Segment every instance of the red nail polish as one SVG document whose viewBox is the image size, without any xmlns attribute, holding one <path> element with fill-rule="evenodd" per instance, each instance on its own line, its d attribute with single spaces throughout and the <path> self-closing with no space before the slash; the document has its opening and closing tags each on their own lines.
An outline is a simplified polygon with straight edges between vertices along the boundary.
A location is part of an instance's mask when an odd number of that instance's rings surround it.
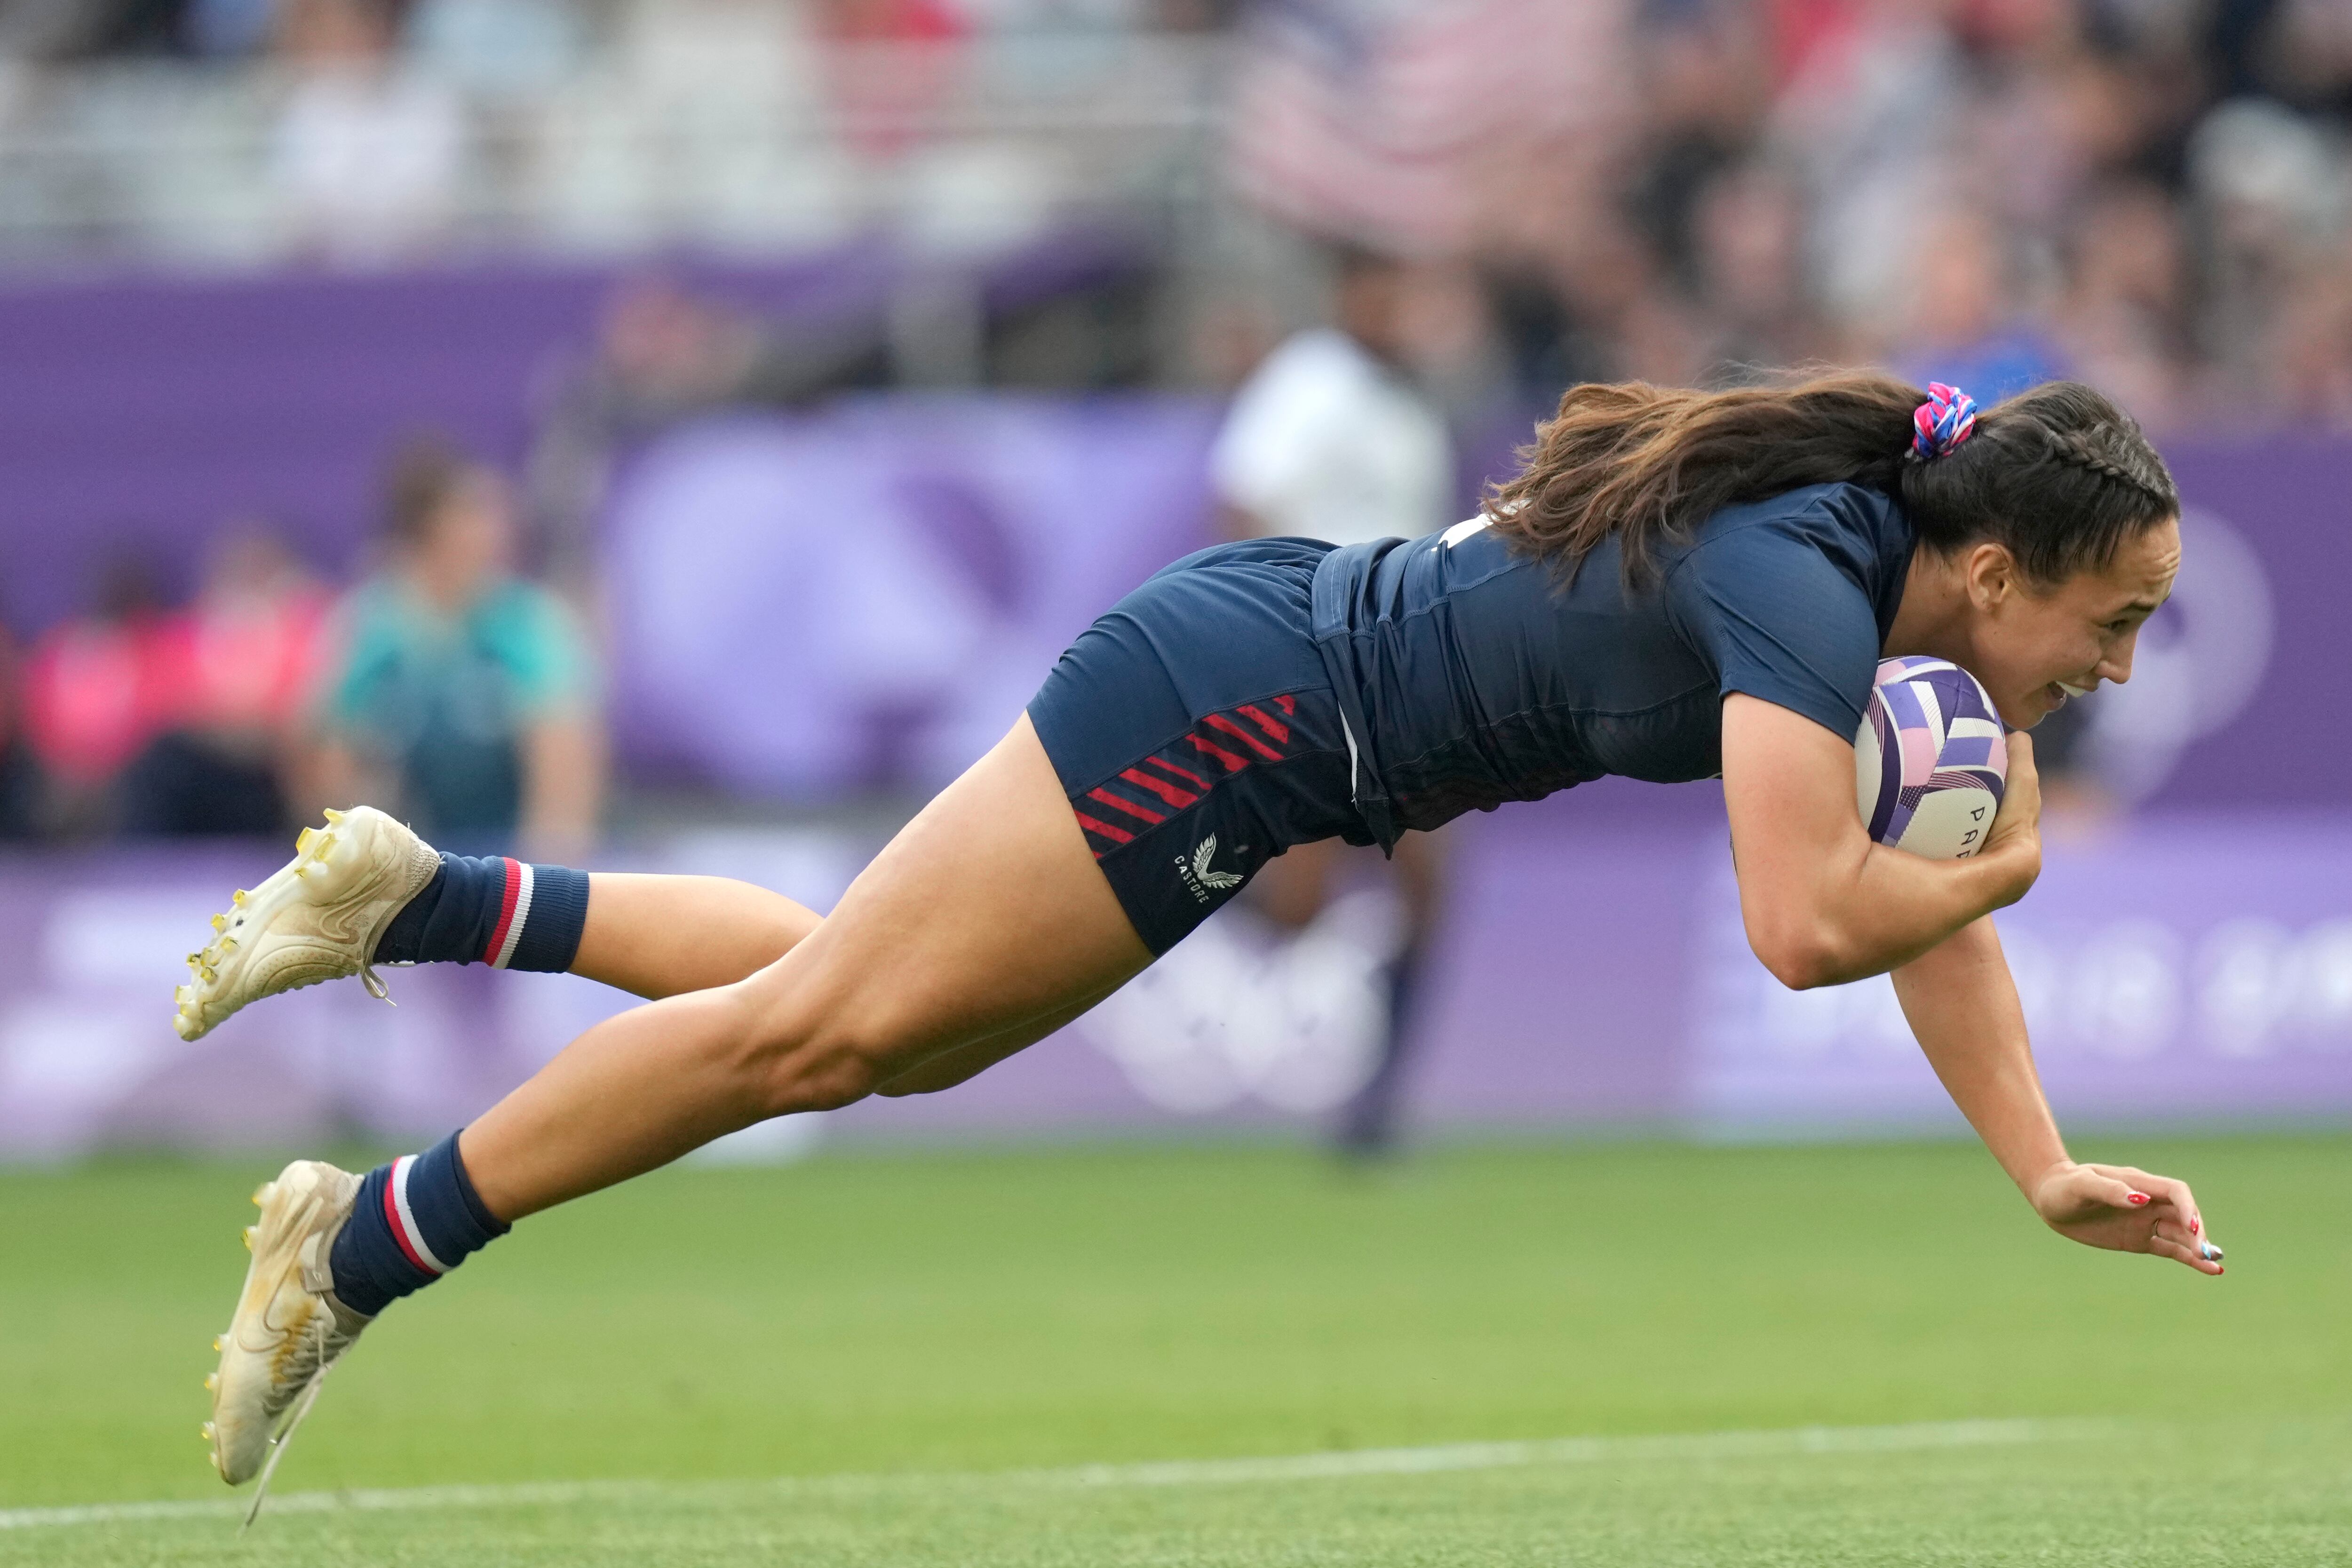
<svg viewBox="0 0 2352 1568">
<path fill-rule="evenodd" d="M 2131 1193 L 2126 1200 L 2131 1204 L 2137 1205 L 2144 1205 L 2150 1201 L 2147 1194 L 2137 1193 Z"/>
<path fill-rule="evenodd" d="M 2201 1222 L 2199 1217 L 2193 1216 L 2189 1227 L 2192 1235 L 2199 1233 Z"/>
</svg>

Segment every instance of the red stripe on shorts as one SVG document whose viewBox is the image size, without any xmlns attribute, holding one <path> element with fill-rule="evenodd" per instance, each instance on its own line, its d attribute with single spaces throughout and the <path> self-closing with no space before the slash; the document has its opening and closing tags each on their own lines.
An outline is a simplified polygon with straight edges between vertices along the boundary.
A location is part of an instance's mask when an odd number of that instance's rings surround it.
<svg viewBox="0 0 2352 1568">
<path fill-rule="evenodd" d="M 1255 705 L 1244 705 L 1235 710 L 1256 722 L 1277 744 L 1286 744 L 1290 737 L 1290 728 Z"/>
<path fill-rule="evenodd" d="M 1269 761 L 1280 761 L 1282 753 L 1268 745 L 1231 719 L 1222 714 L 1210 714 L 1202 721 L 1240 741 L 1256 752 L 1261 758 Z"/>
<path fill-rule="evenodd" d="M 1152 755 L 1143 760 L 1188 781 L 1203 793 L 1213 787 L 1209 780 L 1177 763 L 1160 755 Z"/>
<path fill-rule="evenodd" d="M 1187 742 L 1203 753 L 1213 757 L 1222 764 L 1227 773 L 1237 773 L 1248 765 L 1246 759 L 1224 749 L 1197 733 L 1186 735 Z"/>
<path fill-rule="evenodd" d="M 1127 830 L 1100 821 L 1081 811 L 1073 812 L 1082 828 L 1121 844 L 1131 842 L 1135 835 Z"/>
<path fill-rule="evenodd" d="M 1140 772 L 1139 768 L 1131 767 L 1122 771 L 1119 778 L 1150 792 L 1173 807 L 1181 809 L 1197 802 L 1199 795 L 1172 784 Z"/>
<path fill-rule="evenodd" d="M 1116 795 L 1100 786 L 1087 791 L 1088 797 L 1101 804 L 1113 807 L 1149 824 L 1158 824 L 1166 821 L 1165 816 Z"/>
</svg>

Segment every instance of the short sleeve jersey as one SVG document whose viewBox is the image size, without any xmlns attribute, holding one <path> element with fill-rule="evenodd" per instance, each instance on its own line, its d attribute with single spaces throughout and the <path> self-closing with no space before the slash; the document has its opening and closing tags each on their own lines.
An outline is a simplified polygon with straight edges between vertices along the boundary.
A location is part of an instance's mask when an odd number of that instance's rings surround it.
<svg viewBox="0 0 2352 1568">
<path fill-rule="evenodd" d="M 1335 552 L 1319 567 L 1318 602 L 1339 601 L 1345 632 L 1321 635 L 1326 657 L 1362 721 L 1361 763 L 1398 828 L 1429 828 L 1465 810 L 1533 798 L 1608 773 L 1664 783 L 1702 779 L 1720 773 L 1720 702 L 1738 691 L 1796 711 L 1850 741 L 1861 724 L 1883 642 L 1894 621 L 1913 548 L 1913 530 L 1895 500 L 1859 486 L 1832 483 L 1726 509 L 1655 552 L 1656 579 L 1629 590 L 1614 539 L 1595 549 L 1568 583 L 1552 566 L 1513 549 L 1476 519 L 1435 535 Z"/>
</svg>

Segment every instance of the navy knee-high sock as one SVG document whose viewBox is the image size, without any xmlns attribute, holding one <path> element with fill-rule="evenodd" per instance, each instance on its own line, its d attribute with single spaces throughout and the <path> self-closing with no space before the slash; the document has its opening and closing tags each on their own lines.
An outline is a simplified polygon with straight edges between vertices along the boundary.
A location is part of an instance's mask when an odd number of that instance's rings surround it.
<svg viewBox="0 0 2352 1568">
<path fill-rule="evenodd" d="M 534 865 L 502 857 L 471 858 L 443 852 L 440 871 L 395 917 L 380 938 L 373 961 L 380 964 L 478 961 L 513 970 L 559 972 L 570 969 L 584 926 L 590 884 L 588 874 L 564 867 Z"/>
<path fill-rule="evenodd" d="M 346 1307 L 372 1318 L 392 1301 L 431 1283 L 510 1227 L 485 1207 L 474 1188 L 458 1151 L 458 1135 L 454 1133 L 422 1154 L 403 1157 L 372 1171 L 362 1181 L 352 1215 L 330 1249 L 330 1263 L 336 1296 Z"/>
</svg>

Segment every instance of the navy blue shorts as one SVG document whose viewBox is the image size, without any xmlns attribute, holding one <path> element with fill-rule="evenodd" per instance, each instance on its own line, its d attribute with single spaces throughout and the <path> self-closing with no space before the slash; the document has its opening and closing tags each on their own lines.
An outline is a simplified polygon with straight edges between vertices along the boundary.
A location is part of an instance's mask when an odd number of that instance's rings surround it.
<svg viewBox="0 0 2352 1568">
<path fill-rule="evenodd" d="M 1360 845 L 1375 841 L 1354 805 L 1350 752 L 1328 673 L 1311 636 L 1311 586 L 1316 566 L 1332 547 L 1320 542 L 1287 538 L 1241 542 L 1200 552 L 1162 569 L 1094 624 L 1064 655 L 1027 710 L 1096 858 L 1139 934 L 1155 955 L 1167 952 L 1242 888 L 1265 862 L 1294 845 L 1339 836 Z"/>
</svg>

